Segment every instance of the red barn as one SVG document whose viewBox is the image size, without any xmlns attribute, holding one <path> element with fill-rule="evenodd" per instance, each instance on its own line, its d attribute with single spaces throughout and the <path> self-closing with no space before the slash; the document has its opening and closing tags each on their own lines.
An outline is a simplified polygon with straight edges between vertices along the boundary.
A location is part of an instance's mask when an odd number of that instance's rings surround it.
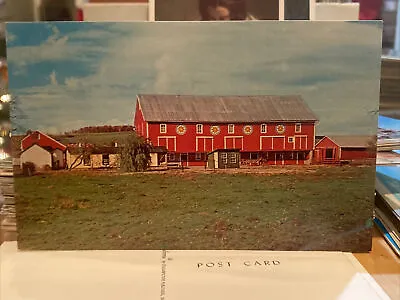
<svg viewBox="0 0 400 300">
<path fill-rule="evenodd" d="M 35 144 L 36 144 L 42 147 L 46 147 L 53 150 L 58 149 L 62 151 L 64 151 L 68 148 L 63 144 L 61 143 L 49 136 L 39 131 L 33 131 L 23 138 L 21 142 L 21 150 L 23 151 Z"/>
<path fill-rule="evenodd" d="M 66 146 L 49 136 L 39 131 L 33 131 L 23 138 L 21 142 L 21 153 L 20 158 L 21 168 L 23 163 L 30 162 L 34 163 L 38 169 L 49 167 L 54 169 L 65 168 L 65 152 L 67 148 Z"/>
<path fill-rule="evenodd" d="M 178 161 L 185 165 L 204 165 L 207 153 L 220 149 L 240 149 L 241 161 L 256 161 L 260 164 L 284 165 L 289 164 L 302 164 L 310 162 L 315 143 L 315 127 L 317 118 L 300 96 L 199 96 L 177 95 L 139 95 L 137 98 L 134 124 L 138 134 L 149 139 L 156 146 L 165 146 L 169 152 L 169 160 Z"/>
<path fill-rule="evenodd" d="M 374 138 L 370 136 L 325 136 L 315 145 L 314 156 L 314 162 L 327 164 L 331 163 L 333 164 L 345 161 L 349 162 L 357 160 L 363 160 L 374 159 L 376 155 L 373 148 L 374 142 Z"/>
</svg>

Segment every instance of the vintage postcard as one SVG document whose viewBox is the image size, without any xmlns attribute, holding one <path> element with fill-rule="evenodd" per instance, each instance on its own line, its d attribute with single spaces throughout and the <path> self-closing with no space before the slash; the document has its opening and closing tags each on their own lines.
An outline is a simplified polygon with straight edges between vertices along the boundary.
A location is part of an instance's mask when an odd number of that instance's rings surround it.
<svg viewBox="0 0 400 300">
<path fill-rule="evenodd" d="M 267 1 L 263 0 L 154 0 L 154 8 L 155 20 L 160 21 L 228 21 L 251 20 L 309 20 L 313 16 L 315 8 L 315 0 L 271 0 Z"/>
<path fill-rule="evenodd" d="M 10 91 L 12 95 L 13 153 L 19 248 L 24 249 L 182 249 L 299 250 L 369 251 L 371 246 L 371 231 L 374 190 L 382 24 L 377 22 L 290 22 L 261 21 L 257 22 L 72 23 L 7 23 L 7 32 Z"/>
<path fill-rule="evenodd" d="M 396 118 L 388 117 L 383 115 L 379 115 L 378 124 L 377 151 L 378 149 L 377 158 L 377 165 L 393 165 L 400 164 L 400 119 Z"/>
<path fill-rule="evenodd" d="M 177 300 L 198 299 L 244 299 L 250 295 L 252 300 L 259 300 L 267 298 L 284 299 L 317 300 L 321 299 L 321 290 L 314 288 L 316 284 L 324 290 L 323 299 L 351 300 L 355 299 L 378 300 L 389 300 L 389 296 L 367 272 L 352 254 L 339 252 L 324 252 L 236 251 L 136 251 L 120 251 L 116 250 L 100 251 L 19 251 L 15 242 L 7 242 L 0 246 L 2 276 L 0 280 L 2 299 L 57 299 L 61 300 L 80 299 L 96 299 L 101 300 L 118 299 L 127 300 L 140 298 L 144 300 L 171 299 Z M 392 299 L 397 299 L 394 290 Z M 36 270 L 34 277 L 30 271 Z"/>
</svg>

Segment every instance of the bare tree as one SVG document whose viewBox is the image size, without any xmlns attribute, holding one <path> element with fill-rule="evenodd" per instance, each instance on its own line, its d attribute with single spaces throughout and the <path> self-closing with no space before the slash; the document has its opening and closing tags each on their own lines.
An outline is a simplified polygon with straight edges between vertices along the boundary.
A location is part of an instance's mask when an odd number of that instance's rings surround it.
<svg viewBox="0 0 400 300">
<path fill-rule="evenodd" d="M 92 144 L 88 143 L 87 139 L 86 138 L 82 138 L 78 143 L 71 146 L 70 147 L 76 157 L 69 167 L 67 169 L 71 170 L 83 164 L 85 160 L 86 159 L 90 159 L 90 155 L 93 153 L 94 147 Z"/>
</svg>

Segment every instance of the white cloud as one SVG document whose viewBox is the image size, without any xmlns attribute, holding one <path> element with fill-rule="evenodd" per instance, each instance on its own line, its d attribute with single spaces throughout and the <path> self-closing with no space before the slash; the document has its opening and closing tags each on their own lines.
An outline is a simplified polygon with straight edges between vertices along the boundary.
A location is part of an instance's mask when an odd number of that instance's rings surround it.
<svg viewBox="0 0 400 300">
<path fill-rule="evenodd" d="M 69 88 L 73 89 L 77 89 L 78 88 L 80 83 L 79 80 L 79 79 L 73 77 L 69 77 L 65 79 L 65 85 Z"/>
<path fill-rule="evenodd" d="M 84 78 L 68 77 L 62 83 L 53 72 L 48 86 L 32 88 L 24 91 L 23 101 L 27 111 L 34 111 L 29 122 L 50 128 L 55 126 L 60 131 L 109 122 L 116 124 L 126 124 L 132 121 L 136 93 L 236 94 L 301 94 L 318 114 L 326 114 L 319 127 L 323 131 L 335 127 L 353 131 L 352 123 L 361 125 L 355 129 L 360 131 L 373 128 L 365 110 L 373 110 L 377 103 L 372 97 L 379 94 L 379 86 L 377 81 L 360 78 L 348 78 L 354 75 L 362 75 L 359 68 L 353 72 L 352 65 L 346 66 L 346 61 L 338 62 L 336 55 L 345 57 L 354 52 L 345 45 L 371 48 L 371 26 L 342 23 L 334 24 L 335 30 L 326 26 L 319 30 L 308 24 L 299 23 L 308 34 L 301 39 L 298 35 L 299 29 L 292 26 L 284 29 L 286 37 L 278 35 L 281 26 L 274 25 L 262 32 L 255 30 L 251 36 L 245 26 L 256 26 L 249 23 L 226 31 L 221 24 L 213 24 L 215 30 L 213 35 L 201 30 L 191 30 L 192 23 L 183 28 L 176 24 L 169 28 L 168 37 L 159 38 L 167 32 L 161 25 L 149 30 L 144 26 L 120 38 L 112 37 L 106 47 L 100 51 L 107 53 L 98 61 L 92 74 Z M 64 38 L 54 29 L 54 34 L 45 44 L 45 51 L 57 48 L 60 52 L 40 59 L 51 61 L 59 59 L 61 55 L 74 53 L 80 49 L 84 52 L 90 51 L 90 47 L 83 44 L 67 44 L 74 37 Z M 295 82 L 306 78 L 316 79 L 307 84 L 288 86 L 288 82 Z M 324 61 L 316 62 L 312 58 L 319 53 L 331 53 Z M 322 77 L 336 75 L 333 81 L 319 82 Z M 235 34 L 238 38 L 236 46 L 232 47 L 231 34 Z M 101 38 L 101 29 L 93 32 L 93 39 Z M 300 62 L 300 57 L 311 57 L 310 62 Z M 35 53 L 42 50 L 43 45 L 32 49 Z M 79 38 L 83 37 L 85 32 L 79 32 Z M 43 115 L 47 117 L 43 125 Z M 91 40 L 92 36 L 88 35 L 86 39 Z M 359 105 L 366 102 L 365 108 Z M 217 49 L 225 49 L 223 53 Z M 130 25 L 118 25 L 122 27 Z M 14 52 L 16 58 L 18 53 Z"/>
<path fill-rule="evenodd" d="M 84 39 L 79 43 L 69 43 L 75 36 L 79 36 L 83 38 L 85 34 L 85 30 L 72 33 L 68 35 L 62 35 L 56 26 L 45 24 L 52 29 L 52 34 L 46 41 L 39 45 L 29 46 L 12 46 L 9 50 L 7 60 L 18 68 L 18 72 L 23 72 L 25 66 L 40 62 L 63 61 L 86 61 L 91 59 L 88 57 L 95 53 L 104 53 L 108 49 L 105 47 L 87 46 Z M 86 38 L 91 37 L 87 35 Z M 7 34 L 13 35 L 8 32 Z"/>
</svg>

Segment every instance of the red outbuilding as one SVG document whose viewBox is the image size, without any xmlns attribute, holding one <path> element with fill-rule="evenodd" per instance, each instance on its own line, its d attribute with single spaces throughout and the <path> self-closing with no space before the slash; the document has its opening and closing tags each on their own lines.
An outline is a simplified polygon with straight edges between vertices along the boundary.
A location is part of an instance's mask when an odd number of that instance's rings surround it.
<svg viewBox="0 0 400 300">
<path fill-rule="evenodd" d="M 40 146 L 40 147 L 52 149 L 53 150 L 58 149 L 62 151 L 66 151 L 67 147 L 63 144 L 54 139 L 48 135 L 43 133 L 39 131 L 34 131 L 29 133 L 22 139 L 21 144 L 21 151 L 23 151 L 35 144 Z"/>
<path fill-rule="evenodd" d="M 35 164 L 36 167 L 40 169 L 48 167 L 55 169 L 61 169 L 65 167 L 66 161 L 65 152 L 66 154 L 67 147 L 53 138 L 39 131 L 29 132 L 21 141 L 21 148 L 20 163 L 22 168 L 24 163 L 30 162 Z"/>
<path fill-rule="evenodd" d="M 318 119 L 300 96 L 201 96 L 179 95 L 139 95 L 137 98 L 134 124 L 138 134 L 150 140 L 154 146 L 163 146 L 168 149 L 170 161 L 178 161 L 185 165 L 204 165 L 207 158 L 207 154 L 217 149 L 239 149 L 242 163 L 251 162 L 276 165 L 299 164 L 310 163 L 315 143 L 315 126 Z"/>
<path fill-rule="evenodd" d="M 332 164 L 343 162 L 347 162 L 362 161 L 376 158 L 376 153 L 374 147 L 375 143 L 373 137 L 369 136 L 325 136 L 315 145 L 314 156 L 313 160 L 315 163 Z"/>
</svg>

